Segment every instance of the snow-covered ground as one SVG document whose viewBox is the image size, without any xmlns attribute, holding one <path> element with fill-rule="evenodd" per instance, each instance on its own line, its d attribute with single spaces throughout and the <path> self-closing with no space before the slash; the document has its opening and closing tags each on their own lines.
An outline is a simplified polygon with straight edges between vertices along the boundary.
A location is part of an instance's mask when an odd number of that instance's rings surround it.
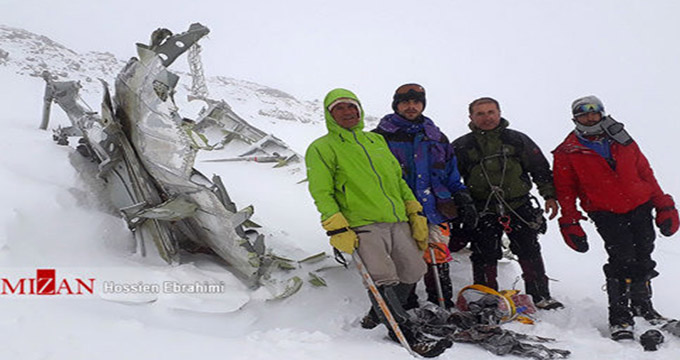
<svg viewBox="0 0 680 360">
<path fill-rule="evenodd" d="M 72 147 L 56 146 L 50 131 L 39 131 L 44 81 L 0 65 L 0 123 L 4 131 L 0 147 L 0 278 L 13 279 L 34 277 L 36 269 L 56 268 L 58 278 L 95 278 L 95 295 L 71 296 L 0 295 L 0 359 L 206 359 L 409 359 L 407 352 L 386 338 L 383 327 L 365 331 L 357 323 L 370 305 L 357 272 L 334 266 L 318 273 L 329 283 L 327 287 L 304 286 L 295 296 L 279 301 L 268 301 L 265 289 L 251 291 L 236 280 L 218 260 L 207 256 L 187 256 L 183 265 L 171 268 L 152 254 L 145 258 L 134 254 L 134 241 L 122 220 L 96 197 L 97 184 L 82 170 L 88 166 Z M 565 310 L 539 313 L 536 325 L 507 324 L 508 329 L 558 339 L 549 346 L 572 350 L 572 359 L 678 359 L 680 339 L 667 335 L 667 341 L 659 351 L 647 354 L 638 343 L 616 343 L 608 339 L 606 301 L 601 267 L 607 257 L 592 224 L 585 225 L 592 247 L 587 254 L 577 254 L 564 245 L 555 222 L 550 223 L 548 232 L 541 240 L 553 295 L 565 303 Z M 252 203 L 255 207 L 254 221 L 263 225 L 268 246 L 281 255 L 297 260 L 330 249 L 305 183 L 297 183 L 306 177 L 302 164 L 273 169 L 270 165 L 245 162 L 208 163 L 200 161 L 213 155 L 202 153 L 195 166 L 208 175 L 221 174 L 229 194 L 240 208 Z M 211 91 L 224 97 L 240 115 L 259 127 L 280 137 L 301 154 L 312 140 L 325 132 L 319 108 L 315 118 L 313 100 L 306 105 L 277 104 L 278 110 L 298 114 L 286 106 L 307 106 L 308 121 L 272 119 L 271 109 L 262 110 L 249 95 L 234 96 L 234 90 L 211 81 Z M 611 111 L 617 119 L 624 121 L 650 159 L 665 190 L 680 199 L 677 168 L 671 168 L 667 154 L 678 154 L 677 143 L 672 143 L 673 135 L 659 131 L 612 107 Z M 677 235 L 670 239 L 659 237 L 654 255 L 661 275 L 654 282 L 656 309 L 669 316 L 680 316 L 675 304 L 680 292 L 675 285 L 680 268 L 680 246 Z M 104 292 L 102 286 L 105 281 L 159 283 L 170 280 L 190 282 L 197 279 L 224 281 L 226 292 L 207 296 L 167 294 L 119 297 Z M 548 128 L 539 121 L 514 126 L 530 134 L 547 153 L 568 130 L 569 124 Z M 439 358 L 444 359 L 496 359 L 493 355 L 473 345 L 456 344 Z M 471 283 L 470 264 L 465 253 L 455 254 L 451 272 L 455 290 Z M 522 288 L 517 263 L 505 262 L 499 268 L 501 288 Z M 663 119 L 664 111 L 649 107 L 645 114 L 670 128 L 677 127 L 675 119 Z M 69 124 L 60 109 L 54 105 L 50 129 Z M 86 93 L 88 104 L 97 109 L 97 92 Z M 301 274 L 318 269 L 304 263 L 296 272 Z M 185 95 L 177 96 L 181 108 L 190 108 Z M 619 102 L 636 102 L 634 93 Z M 512 124 L 513 114 L 506 113 Z M 449 133 L 452 139 L 461 134 Z"/>
</svg>

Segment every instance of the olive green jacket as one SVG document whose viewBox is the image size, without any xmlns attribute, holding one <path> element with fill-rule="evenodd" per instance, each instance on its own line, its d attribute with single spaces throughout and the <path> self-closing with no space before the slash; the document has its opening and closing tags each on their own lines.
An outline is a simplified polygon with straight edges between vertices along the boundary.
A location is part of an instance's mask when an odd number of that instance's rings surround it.
<svg viewBox="0 0 680 360">
<path fill-rule="evenodd" d="M 539 148 L 528 136 L 518 131 L 508 129 L 509 122 L 502 118 L 499 126 L 493 130 L 483 131 L 470 123 L 471 132 L 454 140 L 453 144 L 458 161 L 459 170 L 477 206 L 478 210 L 496 212 L 496 206 L 498 202 L 492 194 L 492 186 L 499 187 L 502 198 L 514 209 L 528 201 L 528 196 L 532 187 L 532 180 L 536 185 L 541 196 L 545 199 L 555 198 L 555 191 L 551 169 L 549 164 Z"/>
</svg>

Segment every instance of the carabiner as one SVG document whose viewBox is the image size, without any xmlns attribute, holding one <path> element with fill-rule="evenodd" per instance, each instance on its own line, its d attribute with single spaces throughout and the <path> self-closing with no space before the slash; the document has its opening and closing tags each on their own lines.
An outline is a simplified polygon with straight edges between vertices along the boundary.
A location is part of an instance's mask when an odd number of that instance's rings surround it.
<svg viewBox="0 0 680 360">
<path fill-rule="evenodd" d="M 511 221 L 510 217 L 506 215 L 503 215 L 498 217 L 498 221 L 503 227 L 503 231 L 507 234 L 508 234 L 512 232 L 512 228 L 510 226 L 510 221 Z"/>
</svg>

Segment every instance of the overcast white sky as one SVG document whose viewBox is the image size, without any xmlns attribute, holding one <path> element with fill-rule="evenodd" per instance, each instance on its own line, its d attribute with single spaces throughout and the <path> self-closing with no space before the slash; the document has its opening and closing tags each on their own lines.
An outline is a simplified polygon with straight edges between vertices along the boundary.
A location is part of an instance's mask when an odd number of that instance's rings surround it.
<svg viewBox="0 0 680 360">
<path fill-rule="evenodd" d="M 601 97 L 612 114 L 629 119 L 649 117 L 649 104 L 675 104 L 680 82 L 680 0 L 641 1 L 625 0 L 436 1 L 379 1 L 357 0 L 335 1 L 289 0 L 284 1 L 134 0 L 101 1 L 87 0 L 0 0 L 0 23 L 43 34 L 79 52 L 92 50 L 109 51 L 123 59 L 135 55 L 133 43 L 146 42 L 151 31 L 162 26 L 177 32 L 186 30 L 191 22 L 201 22 L 213 31 L 202 43 L 205 70 L 208 75 L 224 75 L 256 82 L 283 90 L 303 99 L 320 99 L 333 87 L 346 87 L 358 93 L 368 113 L 379 116 L 390 111 L 391 94 L 403 82 L 420 82 L 428 92 L 427 114 L 450 133 L 465 131 L 468 103 L 475 98 L 488 95 L 499 99 L 504 113 L 514 127 L 526 130 L 538 121 L 553 120 L 557 128 L 551 142 L 556 144 L 570 127 L 569 105 L 574 98 L 593 93 Z M 659 114 L 680 119 L 680 111 L 674 108 Z"/>
</svg>

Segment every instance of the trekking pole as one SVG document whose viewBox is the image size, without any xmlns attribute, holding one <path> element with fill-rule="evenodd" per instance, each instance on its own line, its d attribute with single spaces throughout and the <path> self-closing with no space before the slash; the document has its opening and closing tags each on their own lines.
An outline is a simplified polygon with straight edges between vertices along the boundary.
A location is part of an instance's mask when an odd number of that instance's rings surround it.
<svg viewBox="0 0 680 360">
<path fill-rule="evenodd" d="M 362 260 L 357 251 L 355 251 L 352 255 L 358 269 L 362 277 L 364 286 L 366 287 L 373 296 L 380 309 L 400 343 L 412 356 L 417 357 L 416 353 L 411 348 L 388 307 L 384 299 L 378 290 L 370 275 L 366 269 Z"/>
</svg>

